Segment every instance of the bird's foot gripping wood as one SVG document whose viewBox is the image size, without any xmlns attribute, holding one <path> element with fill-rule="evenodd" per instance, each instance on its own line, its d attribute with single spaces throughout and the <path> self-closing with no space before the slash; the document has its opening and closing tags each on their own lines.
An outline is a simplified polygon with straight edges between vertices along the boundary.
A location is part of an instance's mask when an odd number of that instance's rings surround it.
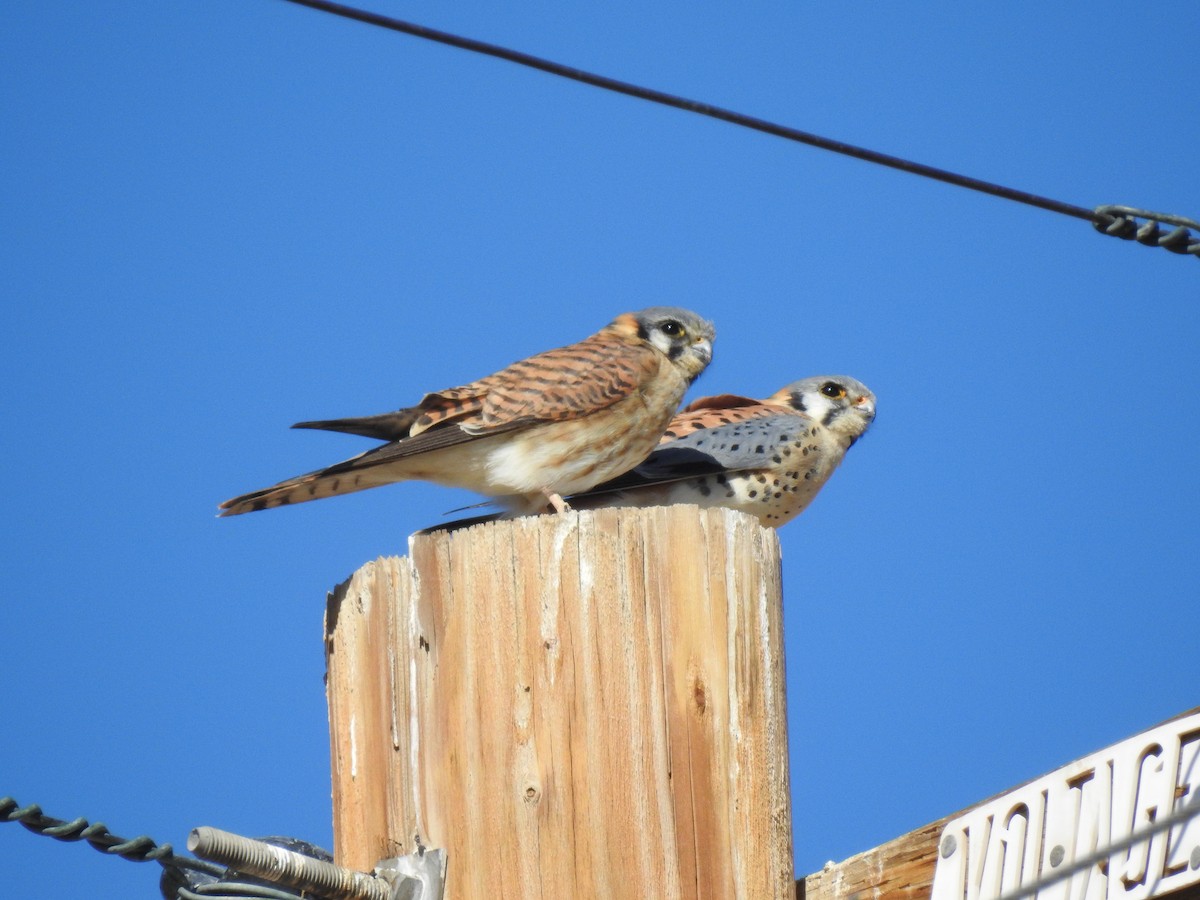
<svg viewBox="0 0 1200 900">
<path fill-rule="evenodd" d="M 563 513 L 571 509 L 567 502 L 558 493 L 548 489 L 543 489 L 543 493 L 554 510 L 559 513 Z"/>
</svg>

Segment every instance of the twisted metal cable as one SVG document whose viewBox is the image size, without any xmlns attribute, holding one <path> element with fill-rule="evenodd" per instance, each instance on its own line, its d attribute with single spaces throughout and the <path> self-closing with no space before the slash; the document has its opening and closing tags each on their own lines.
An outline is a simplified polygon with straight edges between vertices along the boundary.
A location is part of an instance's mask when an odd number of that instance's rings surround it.
<svg viewBox="0 0 1200 900">
<path fill-rule="evenodd" d="M 0 801 L 0 820 L 18 822 L 30 831 L 68 842 L 84 840 L 97 851 L 137 862 L 159 861 L 166 865 L 167 860 L 176 861 L 170 844 L 159 845 L 148 836 L 142 835 L 129 840 L 112 834 L 103 823 L 90 823 L 82 817 L 68 821 L 47 817 L 36 803 L 22 808 L 12 797 L 2 797 Z"/>
<path fill-rule="evenodd" d="M 1095 210 L 1097 216 L 1093 224 L 1097 230 L 1109 235 L 1151 246 L 1158 246 L 1176 254 L 1189 254 L 1200 260 L 1200 238 L 1192 237 L 1189 228 L 1200 232 L 1200 223 L 1184 217 L 1159 213 L 1126 206 L 1114 205 L 1104 205 Z M 1163 234 L 1158 223 L 1175 226 L 1170 232 Z M 1138 218 L 1148 220 L 1139 227 Z"/>
<path fill-rule="evenodd" d="M 46 816 L 38 804 L 21 807 L 13 797 L 0 797 L 0 821 L 18 822 L 29 831 L 65 842 L 85 841 L 98 852 L 136 862 L 157 861 L 164 869 L 161 886 L 164 896 L 177 900 L 303 900 L 306 895 L 261 885 L 232 882 L 225 880 L 229 873 L 225 867 L 208 861 L 175 855 L 170 844 L 158 844 L 148 836 L 143 835 L 128 839 L 112 834 L 103 823 L 90 823 L 82 817 L 67 821 Z"/>
<path fill-rule="evenodd" d="M 719 120 L 818 148 L 1091 222 L 1100 232 L 1200 258 L 1200 238 L 1193 238 L 1186 228 L 1200 229 L 1200 224 L 1181 217 L 1110 205 L 1090 209 L 1032 193 L 1023 191 L 821 136 L 710 104 L 626 82 L 498 45 L 458 35 L 327 0 L 286 0 L 292 3 L 363 23 L 503 60 L 610 91 Z M 1167 236 L 1160 236 L 1153 221 L 1139 228 L 1130 215 L 1179 226 Z"/>
</svg>

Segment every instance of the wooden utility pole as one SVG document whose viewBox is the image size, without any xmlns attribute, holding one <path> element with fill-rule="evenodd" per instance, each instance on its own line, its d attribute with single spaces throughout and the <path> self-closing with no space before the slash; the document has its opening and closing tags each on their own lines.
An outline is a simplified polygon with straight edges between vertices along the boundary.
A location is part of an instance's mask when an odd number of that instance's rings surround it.
<svg viewBox="0 0 1200 900">
<path fill-rule="evenodd" d="M 440 846 L 448 852 L 447 898 L 697 897 L 794 898 L 785 706 L 779 546 L 775 534 L 741 512 L 680 507 L 617 509 L 515 519 L 413 536 L 408 557 L 381 559 L 365 566 L 329 596 L 326 629 L 336 859 L 342 865 L 368 870 L 380 859 Z"/>
</svg>

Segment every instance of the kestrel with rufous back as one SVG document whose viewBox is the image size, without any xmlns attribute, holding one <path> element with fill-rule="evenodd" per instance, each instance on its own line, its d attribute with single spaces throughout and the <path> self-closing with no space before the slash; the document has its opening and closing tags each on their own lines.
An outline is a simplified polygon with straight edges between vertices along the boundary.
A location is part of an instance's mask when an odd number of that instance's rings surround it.
<svg viewBox="0 0 1200 900">
<path fill-rule="evenodd" d="M 618 316 L 611 324 L 580 342 L 529 357 L 470 384 L 427 394 L 416 406 L 376 416 L 297 423 L 294 427 L 341 431 L 380 439 L 388 442 L 342 462 L 221 503 L 221 516 L 230 516 L 352 492 L 400 481 L 418 479 L 486 494 L 515 513 L 567 508 L 562 497 L 583 492 L 636 466 L 654 449 L 688 388 L 712 360 L 713 325 L 692 312 L 674 307 L 655 307 Z"/>
</svg>

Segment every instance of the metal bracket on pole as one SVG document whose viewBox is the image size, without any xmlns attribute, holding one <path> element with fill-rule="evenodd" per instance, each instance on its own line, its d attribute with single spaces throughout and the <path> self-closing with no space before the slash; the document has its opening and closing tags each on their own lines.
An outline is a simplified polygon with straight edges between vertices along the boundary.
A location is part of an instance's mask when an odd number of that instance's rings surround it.
<svg viewBox="0 0 1200 900">
<path fill-rule="evenodd" d="M 447 863 L 446 851 L 442 849 L 425 849 L 418 853 L 383 860 L 375 868 L 375 875 L 391 882 L 393 890 L 390 900 L 443 900 Z"/>
</svg>

